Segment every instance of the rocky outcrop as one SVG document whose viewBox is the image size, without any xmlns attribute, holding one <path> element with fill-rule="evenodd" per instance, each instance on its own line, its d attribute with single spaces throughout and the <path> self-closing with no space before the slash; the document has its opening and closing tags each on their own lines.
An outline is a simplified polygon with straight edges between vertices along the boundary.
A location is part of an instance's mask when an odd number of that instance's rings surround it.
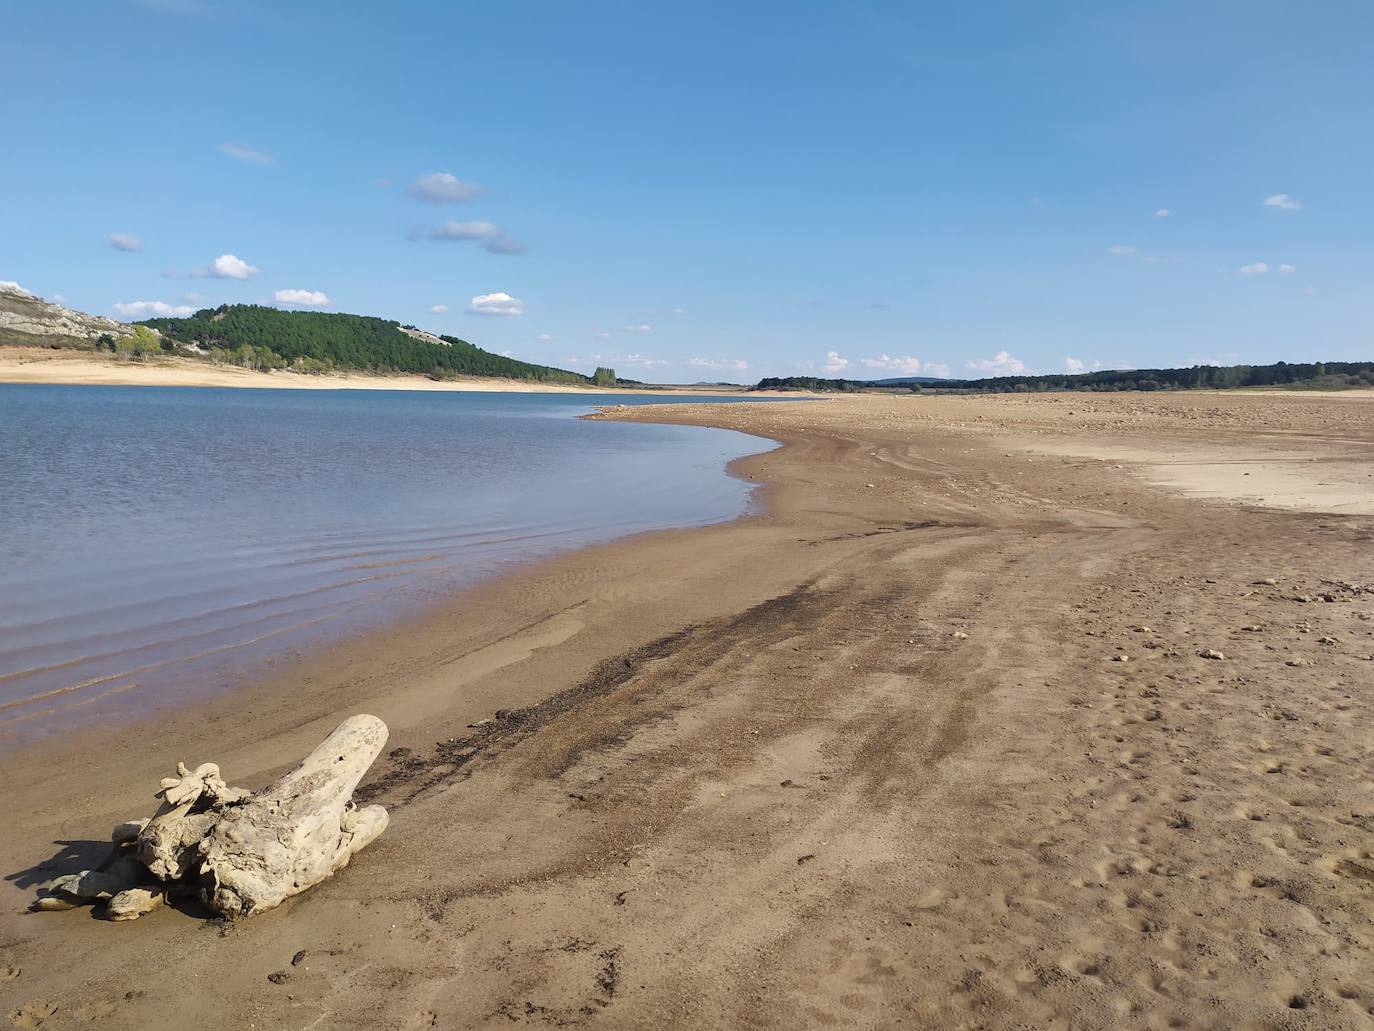
<svg viewBox="0 0 1374 1031">
<path fill-rule="evenodd" d="M 93 342 L 104 333 L 117 338 L 133 334 L 133 327 L 112 319 L 86 314 L 44 300 L 11 281 L 0 281 L 0 345 L 9 344 L 40 346 L 85 345 Z"/>
</svg>

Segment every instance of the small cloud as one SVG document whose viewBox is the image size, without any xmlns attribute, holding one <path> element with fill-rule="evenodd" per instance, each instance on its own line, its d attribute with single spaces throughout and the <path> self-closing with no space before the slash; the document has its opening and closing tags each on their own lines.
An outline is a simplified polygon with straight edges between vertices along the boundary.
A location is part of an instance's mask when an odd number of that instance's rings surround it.
<svg viewBox="0 0 1374 1031">
<path fill-rule="evenodd" d="M 538 335 L 537 339 L 542 342 L 548 342 L 554 339 L 552 335 L 548 333 L 542 333 Z"/>
<path fill-rule="evenodd" d="M 971 360 L 966 363 L 969 368 L 996 376 L 1004 376 L 1021 375 L 1028 371 L 1026 365 L 1020 360 L 1015 358 L 1006 350 L 998 352 L 992 359 L 979 359 Z"/>
<path fill-rule="evenodd" d="M 1118 256 L 1130 256 L 1136 254 L 1136 247 L 1129 245 L 1117 244 L 1111 246 L 1108 250 L 1110 254 Z"/>
<path fill-rule="evenodd" d="M 1171 215 L 1171 211 L 1166 208 L 1159 208 L 1154 212 L 1153 217 L 1156 218 L 1166 218 Z"/>
<path fill-rule="evenodd" d="M 849 363 L 848 359 L 840 355 L 837 351 L 832 350 L 827 352 L 823 368 L 827 373 L 837 374 L 844 371 L 848 367 Z"/>
<path fill-rule="evenodd" d="M 471 201 L 484 192 L 483 188 L 475 184 L 462 181 L 449 172 L 435 172 L 419 177 L 408 186 L 406 191 L 411 197 L 431 203 L 458 203 Z"/>
<path fill-rule="evenodd" d="M 948 367 L 943 365 L 933 365 L 910 355 L 900 356 L 890 356 L 884 353 L 876 357 L 866 357 L 861 360 L 862 365 L 870 369 L 885 371 L 901 376 L 932 375 L 942 375 L 942 373 L 933 370 L 938 369 L 943 370 L 943 375 L 948 375 Z"/>
<path fill-rule="evenodd" d="M 670 364 L 665 360 L 652 358 L 636 353 L 631 353 L 613 360 L 613 364 L 646 369 L 661 367 Z"/>
<path fill-rule="evenodd" d="M 1296 272 L 1296 266 L 1292 264 L 1283 263 L 1278 266 L 1278 271 L 1282 274 L 1291 274 Z"/>
<path fill-rule="evenodd" d="M 274 163 L 274 158 L 269 154 L 249 146 L 233 143 L 222 143 L 217 146 L 217 150 L 224 154 L 242 162 L 264 166 Z"/>
<path fill-rule="evenodd" d="M 195 310 L 191 305 L 172 305 L 162 301 L 142 301 L 116 303 L 111 307 L 126 319 L 137 319 L 153 317 L 183 317 L 191 315 Z"/>
<path fill-rule="evenodd" d="M 459 241 L 478 241 L 488 253 L 501 254 L 519 254 L 524 252 L 525 248 L 523 244 L 509 236 L 501 226 L 495 223 L 480 220 L 465 222 L 450 221 L 430 231 L 428 236 L 434 240 Z"/>
<path fill-rule="evenodd" d="M 233 254 L 225 253 L 214 259 L 206 270 L 196 270 L 192 275 L 207 275 L 214 278 L 223 278 L 239 280 L 245 280 L 261 270 L 247 263 Z"/>
<path fill-rule="evenodd" d="M 626 332 L 641 333 L 647 333 L 652 331 L 653 327 L 648 324 L 632 324 L 624 327 Z"/>
<path fill-rule="evenodd" d="M 686 314 L 686 309 L 682 307 L 676 307 L 671 309 L 671 313 L 675 316 L 681 316 Z"/>
<path fill-rule="evenodd" d="M 49 295 L 48 300 L 52 303 L 60 305 L 65 304 L 66 299 L 64 295 L 60 293 L 56 293 Z"/>
<path fill-rule="evenodd" d="M 448 312 L 449 310 L 448 306 L 444 304 L 435 304 L 428 309 L 435 314 L 443 314 Z"/>
<path fill-rule="evenodd" d="M 750 368 L 748 361 L 741 359 L 709 359 L 697 357 L 687 359 L 685 364 L 689 367 L 711 369 L 720 369 L 736 371 L 746 371 Z"/>
<path fill-rule="evenodd" d="M 601 340 L 607 340 L 611 339 L 611 333 L 603 331 L 595 334 L 595 338 Z"/>
<path fill-rule="evenodd" d="M 1064 365 L 1067 372 L 1074 374 L 1100 369 L 1104 366 L 1101 361 L 1096 359 L 1089 363 L 1071 356 L 1064 357 Z"/>
<path fill-rule="evenodd" d="M 1286 193 L 1278 193 L 1268 197 L 1262 202 L 1264 206 L 1267 206 L 1282 210 L 1293 211 L 1302 210 L 1303 206 L 1300 202 Z"/>
<path fill-rule="evenodd" d="M 323 292 L 300 289 L 281 289 L 275 291 L 274 296 L 277 303 L 314 307 L 330 305 L 331 301 Z"/>
<path fill-rule="evenodd" d="M 1262 261 L 1242 266 L 1236 272 L 1242 276 L 1252 276 L 1263 275 L 1269 271 L 1269 265 L 1265 262 Z"/>
<path fill-rule="evenodd" d="M 136 252 L 141 249 L 142 241 L 137 235 L 130 233 L 113 233 L 108 238 L 108 242 L 114 249 L 125 252 Z"/>
<path fill-rule="evenodd" d="M 468 313 L 495 316 L 518 316 L 523 314 L 525 302 L 504 292 L 497 292 L 491 294 L 479 295 L 472 298 Z"/>
</svg>

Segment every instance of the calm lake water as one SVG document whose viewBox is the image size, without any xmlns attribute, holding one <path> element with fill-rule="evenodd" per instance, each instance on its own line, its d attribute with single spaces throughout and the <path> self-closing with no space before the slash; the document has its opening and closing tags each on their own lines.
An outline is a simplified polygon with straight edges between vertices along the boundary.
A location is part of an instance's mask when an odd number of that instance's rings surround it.
<svg viewBox="0 0 1374 1031">
<path fill-rule="evenodd" d="M 595 404 L 669 402 L 634 396 L 0 385 L 0 744 L 43 733 L 54 727 L 227 688 L 270 659 L 383 622 L 516 562 L 640 531 L 733 519 L 748 506 L 750 486 L 724 473 L 729 460 L 768 449 L 768 442 L 731 431 L 577 420 Z"/>
</svg>

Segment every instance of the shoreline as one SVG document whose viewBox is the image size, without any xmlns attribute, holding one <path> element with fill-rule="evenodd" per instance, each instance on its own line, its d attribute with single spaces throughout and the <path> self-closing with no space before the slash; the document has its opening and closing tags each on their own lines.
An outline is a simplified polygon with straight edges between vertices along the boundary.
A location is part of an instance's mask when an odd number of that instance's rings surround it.
<svg viewBox="0 0 1374 1031">
<path fill-rule="evenodd" d="M 206 361 L 168 356 L 149 362 L 124 361 L 79 350 L 0 345 L 0 383 L 16 384 L 211 387 L 319 390 L 336 389 L 471 392 L 512 392 L 633 395 L 637 396 L 745 393 L 746 387 L 678 385 L 648 388 L 586 386 L 488 377 L 469 377 L 438 382 L 420 374 L 383 375 L 358 372 L 336 372 L 308 375 L 278 370 L 262 372 L 226 365 L 213 365 Z"/>
<path fill-rule="evenodd" d="M 584 1005 L 622 1024 L 793 1026 L 818 1020 L 947 1024 L 967 1018 L 974 999 L 992 1027 L 1066 1019 L 1098 1027 L 1157 1005 L 1211 1019 L 1277 1020 L 1298 991 L 1336 1027 L 1351 1022 L 1370 948 L 1353 925 L 1362 857 L 1342 853 L 1340 811 L 1359 810 L 1360 752 L 1374 698 L 1358 681 L 1365 603 L 1294 605 L 1324 579 L 1369 577 L 1369 519 L 1188 499 L 1106 459 L 1051 453 L 1070 433 L 1115 448 L 1147 439 L 1240 442 L 1258 429 L 1306 435 L 1304 446 L 1371 436 L 1364 414 L 1313 400 L 1249 410 L 1247 399 L 1069 399 L 1049 401 L 844 399 L 797 405 L 663 406 L 591 416 L 714 425 L 777 440 L 781 447 L 731 463 L 756 484 L 757 511 L 727 524 L 638 535 L 540 562 L 452 599 L 416 621 L 360 637 L 306 663 L 287 662 L 251 691 L 111 737 L 96 732 L 0 765 L 16 827 L 4 845 L 0 961 L 27 969 L 6 986 L 17 1001 L 118 1027 L 219 1024 L 405 1026 L 427 1011 L 441 1027 L 576 1017 Z M 393 813 L 392 828 L 337 878 L 220 938 L 175 911 L 124 928 L 74 914 L 18 915 L 36 880 L 69 869 L 109 825 L 149 809 L 148 791 L 176 760 L 218 762 L 231 782 L 255 787 L 307 751 L 343 713 L 380 714 L 408 761 L 382 756 L 366 781 Z M 503 730 L 473 762 L 453 769 L 439 745 L 469 738 L 471 723 L 495 717 Z M 207 988 L 202 998 L 159 998 L 159 956 L 172 955 Z M 1263 936 L 1274 919 L 1340 936 L 1344 949 L 1318 958 L 1304 935 Z M 310 958 L 283 992 L 265 980 L 301 948 Z M 1234 870 L 1280 879 L 1296 903 L 1236 879 Z M 1165 997 L 1144 975 L 1171 963 Z M 1286 831 L 1284 854 L 1266 850 L 1264 834 Z M 1303 774 L 1254 776 L 1256 761 Z M 1202 646 L 1224 649 L 1225 663 L 1196 657 Z M 1212 972 L 1192 965 L 1205 941 Z"/>
</svg>

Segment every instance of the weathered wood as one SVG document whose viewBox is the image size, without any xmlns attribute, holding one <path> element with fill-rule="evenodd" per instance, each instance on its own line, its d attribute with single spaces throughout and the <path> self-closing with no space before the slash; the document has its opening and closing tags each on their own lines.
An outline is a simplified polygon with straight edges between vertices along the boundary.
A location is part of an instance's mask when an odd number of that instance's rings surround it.
<svg viewBox="0 0 1374 1031">
<path fill-rule="evenodd" d="M 208 906 L 227 916 L 248 916 L 271 909 L 289 897 L 313 886 L 347 865 L 352 855 L 375 839 L 387 826 L 388 816 L 380 805 L 357 810 L 352 803 L 353 791 L 387 741 L 386 724 L 373 716 L 355 716 L 345 721 L 291 772 L 240 804 L 227 808 L 202 844 L 201 895 Z"/>
</svg>

